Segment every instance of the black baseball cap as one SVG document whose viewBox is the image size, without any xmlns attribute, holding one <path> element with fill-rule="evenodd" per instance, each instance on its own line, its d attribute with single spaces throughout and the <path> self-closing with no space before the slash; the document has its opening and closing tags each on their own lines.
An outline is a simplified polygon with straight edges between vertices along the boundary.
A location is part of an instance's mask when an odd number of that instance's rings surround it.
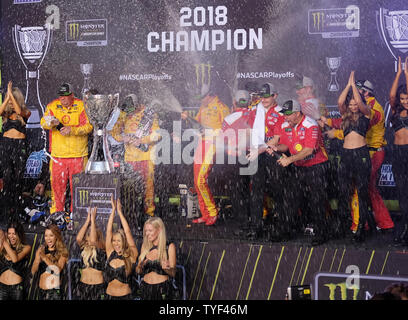
<svg viewBox="0 0 408 320">
<path fill-rule="evenodd" d="M 72 94 L 73 93 L 72 86 L 68 83 L 64 83 L 59 87 L 58 94 L 60 96 L 68 96 Z"/>
<path fill-rule="evenodd" d="M 276 93 L 277 93 L 277 91 L 274 86 L 274 85 L 270 83 L 266 83 L 262 85 L 260 91 L 259 90 L 259 95 L 264 98 L 267 98 L 271 96 Z"/>
<path fill-rule="evenodd" d="M 301 111 L 301 107 L 299 103 L 294 99 L 289 99 L 291 100 L 287 100 L 282 106 L 282 113 L 285 115 L 290 115 L 294 113 L 294 112 L 298 112 Z"/>
</svg>

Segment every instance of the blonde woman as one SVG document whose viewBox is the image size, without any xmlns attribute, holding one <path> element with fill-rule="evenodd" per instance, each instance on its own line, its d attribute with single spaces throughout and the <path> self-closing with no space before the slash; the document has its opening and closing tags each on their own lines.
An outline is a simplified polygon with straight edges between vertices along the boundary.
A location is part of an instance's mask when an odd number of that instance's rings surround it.
<svg viewBox="0 0 408 320">
<path fill-rule="evenodd" d="M 143 276 L 143 280 L 140 287 L 142 300 L 167 300 L 172 299 L 172 293 L 173 289 L 171 279 L 175 277 L 176 273 L 176 249 L 174 243 L 167 244 L 166 232 L 164 224 L 161 218 L 157 217 L 152 217 L 145 222 L 143 232 L 143 242 L 139 258 L 139 262 L 136 271 Z"/>
<path fill-rule="evenodd" d="M 19 198 L 21 196 L 23 185 L 23 178 L 27 156 L 26 151 L 28 146 L 26 144 L 26 122 L 32 113 L 26 108 L 23 95 L 19 88 L 13 87 L 11 80 L 8 85 L 5 99 L 0 108 L 0 115 L 3 121 L 2 127 L 3 133 L 0 146 L 0 167 L 2 171 L 3 179 L 3 193 L 6 200 L 6 206 L 11 214 L 22 210 L 22 204 Z"/>
<path fill-rule="evenodd" d="M 77 234 L 76 240 L 81 249 L 81 257 L 82 257 L 80 266 L 81 272 L 81 276 L 79 284 L 77 288 L 77 295 L 80 300 L 103 300 L 105 295 L 106 287 L 104 280 L 103 273 L 105 266 L 106 260 L 105 243 L 103 237 L 102 231 L 96 227 L 95 219 L 96 220 L 97 207 L 88 209 L 88 215 L 84 224 Z"/>
<path fill-rule="evenodd" d="M 60 290 L 61 284 L 61 274 L 68 260 L 68 251 L 66 246 L 63 241 L 60 229 L 54 223 L 45 228 L 44 236 L 45 244 L 40 246 L 36 252 L 35 258 L 31 270 L 32 275 L 35 275 L 38 271 L 40 275 L 39 282 L 39 300 L 62 300 L 62 295 Z"/>
<path fill-rule="evenodd" d="M 24 277 L 26 273 L 27 258 L 31 250 L 31 246 L 25 243 L 25 235 L 24 230 L 21 224 L 17 222 L 12 222 L 7 225 L 6 234 L 0 229 L 0 300 L 25 300 L 24 291 Z"/>
<path fill-rule="evenodd" d="M 137 260 L 138 252 L 127 221 L 123 213 L 121 204 L 119 198 L 117 201 L 111 198 L 112 210 L 107 224 L 106 237 L 106 253 L 108 258 L 105 270 L 105 278 L 108 284 L 106 291 L 107 299 L 112 300 L 132 300 L 132 292 L 130 284 L 135 264 Z M 117 210 L 123 230 L 122 228 L 113 233 L 113 222 L 116 210 Z"/>
</svg>

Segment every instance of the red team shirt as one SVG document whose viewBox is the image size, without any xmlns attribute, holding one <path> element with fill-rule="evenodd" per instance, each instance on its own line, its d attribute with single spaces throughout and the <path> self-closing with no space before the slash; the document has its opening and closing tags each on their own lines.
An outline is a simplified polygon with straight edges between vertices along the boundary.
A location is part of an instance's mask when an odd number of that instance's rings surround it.
<svg viewBox="0 0 408 320">
<path fill-rule="evenodd" d="M 235 111 L 231 114 L 226 117 L 222 125 L 222 131 L 224 132 L 228 129 L 233 129 L 238 138 L 238 130 L 241 129 L 252 128 L 255 120 L 256 114 L 256 105 L 252 109 L 240 108 Z M 283 114 L 279 112 L 283 109 L 277 105 L 272 107 L 266 112 L 265 119 L 265 137 L 266 141 L 270 140 L 279 130 L 280 127 L 285 121 Z"/>
<path fill-rule="evenodd" d="M 234 130 L 235 134 L 237 134 L 239 129 L 243 129 L 252 128 L 255 118 L 251 111 L 251 110 L 244 108 L 240 108 L 235 111 L 229 115 L 225 117 L 223 122 L 222 125 L 222 131 L 224 132 L 229 129 L 230 129 Z"/>
<path fill-rule="evenodd" d="M 265 116 L 266 125 L 265 129 L 266 131 L 265 135 L 266 141 L 271 140 L 275 134 L 276 136 L 281 126 L 285 121 L 284 115 L 281 112 L 282 108 L 281 107 L 277 105 L 278 106 L 271 107 L 267 112 Z"/>
<path fill-rule="evenodd" d="M 325 162 L 328 158 L 325 148 L 324 149 L 322 134 L 316 121 L 307 116 L 303 116 L 303 117 L 299 124 L 291 128 L 287 122 L 282 123 L 276 135 L 280 135 L 280 144 L 288 145 L 291 155 L 297 154 L 305 148 L 311 148 L 314 150 L 312 155 L 309 156 L 302 160 L 297 161 L 293 164 L 297 166 L 308 167 Z"/>
</svg>

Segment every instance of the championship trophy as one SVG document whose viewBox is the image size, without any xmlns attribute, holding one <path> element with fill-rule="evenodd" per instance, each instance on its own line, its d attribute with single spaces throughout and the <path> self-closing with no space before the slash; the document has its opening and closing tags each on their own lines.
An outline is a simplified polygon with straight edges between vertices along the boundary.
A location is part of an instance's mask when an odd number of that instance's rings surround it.
<svg viewBox="0 0 408 320">
<path fill-rule="evenodd" d="M 341 57 L 326 57 L 327 68 L 328 67 L 330 71 L 331 78 L 330 82 L 328 86 L 328 91 L 332 92 L 335 91 L 339 91 L 339 85 L 337 79 L 337 72 L 340 66 L 341 62 Z"/>
<path fill-rule="evenodd" d="M 85 105 L 85 110 L 88 117 L 94 128 L 94 138 L 92 151 L 86 166 L 85 173 L 96 174 L 107 174 L 112 173 L 114 169 L 113 162 L 110 152 L 107 137 L 106 126 L 110 118 L 110 116 L 115 107 L 117 107 L 119 102 L 119 93 L 114 94 L 104 95 L 99 94 L 95 95 L 90 95 L 86 98 Z"/>
<path fill-rule="evenodd" d="M 387 47 L 391 53 L 395 60 L 395 72 L 397 71 L 398 65 L 398 56 L 401 54 L 405 55 L 408 51 L 408 10 L 389 11 L 388 9 L 380 8 L 379 12 L 377 12 L 377 16 L 379 28 L 380 33 Z M 404 67 L 404 63 L 405 59 L 401 59 L 402 61 L 402 70 Z"/>
<path fill-rule="evenodd" d="M 39 92 L 39 69 L 48 51 L 51 39 L 51 26 L 47 24 L 43 26 L 25 27 L 15 25 L 12 30 L 12 37 L 15 48 L 26 70 L 26 91 L 25 102 L 31 113 L 26 125 L 28 133 L 27 138 L 34 149 L 41 149 L 45 146 L 41 144 L 41 138 L 45 139 L 45 131 L 41 128 L 40 121 L 44 112 L 44 108 L 41 102 Z"/>
<path fill-rule="evenodd" d="M 395 60 L 395 73 L 398 69 L 398 56 L 403 55 L 406 55 L 408 51 L 408 10 L 402 10 L 390 11 L 384 8 L 380 8 L 377 12 L 377 23 L 382 39 Z M 384 107 L 385 117 L 385 126 L 390 127 L 391 110 L 389 102 L 386 102 Z M 405 58 L 401 56 L 401 68 L 404 69 L 405 63 Z"/>
<path fill-rule="evenodd" d="M 84 97 L 84 103 L 85 111 L 94 128 L 92 151 L 85 168 L 85 172 L 73 175 L 74 200 L 73 229 L 76 233 L 87 217 L 87 212 L 90 207 L 97 207 L 97 219 L 96 223 L 101 230 L 105 231 L 107 221 L 111 212 L 111 197 L 117 200 L 120 196 L 120 177 L 114 173 L 114 167 L 107 138 L 107 131 L 106 127 L 114 108 L 119 104 L 119 93 L 114 94 L 104 95 L 99 94 L 95 95 L 90 94 Z M 114 220 L 114 226 L 120 223 L 117 216 Z"/>
<path fill-rule="evenodd" d="M 82 96 L 83 96 L 91 89 L 90 84 L 90 76 L 93 70 L 93 64 L 80 64 L 80 70 L 84 77 L 84 84 L 82 90 Z"/>
</svg>

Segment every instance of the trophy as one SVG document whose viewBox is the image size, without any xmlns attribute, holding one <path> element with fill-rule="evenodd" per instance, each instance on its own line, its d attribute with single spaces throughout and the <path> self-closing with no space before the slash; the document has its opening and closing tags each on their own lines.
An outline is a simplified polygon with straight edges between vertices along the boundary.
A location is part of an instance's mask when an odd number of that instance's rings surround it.
<svg viewBox="0 0 408 320">
<path fill-rule="evenodd" d="M 328 86 L 328 91 L 332 92 L 335 91 L 339 91 L 339 85 L 337 79 L 337 72 L 340 66 L 341 62 L 341 57 L 326 57 L 326 64 L 330 71 L 331 78 L 330 82 Z"/>
<path fill-rule="evenodd" d="M 107 174 L 112 173 L 114 169 L 113 162 L 110 152 L 108 143 L 106 126 L 114 109 L 118 106 L 119 100 L 119 93 L 114 94 L 104 95 L 99 94 L 87 96 L 85 100 L 85 110 L 88 117 L 94 128 L 94 138 L 92 151 L 85 169 L 85 173 L 96 174 Z"/>
<path fill-rule="evenodd" d="M 93 64 L 80 64 L 80 70 L 84 77 L 84 84 L 81 92 L 83 97 L 85 94 L 85 93 L 91 89 L 90 82 L 90 76 L 93 70 Z"/>
<path fill-rule="evenodd" d="M 387 47 L 391 53 L 395 60 L 395 73 L 398 69 L 398 62 L 399 50 L 402 54 L 406 54 L 408 51 L 408 10 L 389 11 L 388 9 L 380 8 L 379 12 L 377 12 L 377 16 L 379 28 L 380 33 Z M 404 64 L 402 61 L 402 68 L 404 68 Z"/>
<path fill-rule="evenodd" d="M 27 86 L 25 102 L 31 113 L 31 115 L 27 122 L 26 128 L 41 128 L 40 124 L 40 120 L 43 115 L 44 109 L 40 100 L 38 87 L 39 73 L 39 68 L 48 50 L 51 37 L 51 29 L 48 24 L 43 27 L 22 27 L 16 24 L 13 30 L 13 41 L 17 52 L 26 69 L 26 82 Z"/>
<path fill-rule="evenodd" d="M 51 39 L 51 27 L 48 23 L 43 26 L 23 27 L 16 25 L 12 29 L 12 37 L 15 48 L 26 69 L 26 91 L 25 102 L 31 113 L 26 125 L 27 131 L 36 131 L 37 134 L 29 135 L 36 139 L 40 131 L 44 139 L 45 137 L 45 133 L 42 129 L 40 123 L 41 118 L 44 112 L 44 108 L 41 102 L 39 92 L 39 69 L 48 51 Z M 40 141 L 35 141 L 35 145 Z"/>
</svg>

